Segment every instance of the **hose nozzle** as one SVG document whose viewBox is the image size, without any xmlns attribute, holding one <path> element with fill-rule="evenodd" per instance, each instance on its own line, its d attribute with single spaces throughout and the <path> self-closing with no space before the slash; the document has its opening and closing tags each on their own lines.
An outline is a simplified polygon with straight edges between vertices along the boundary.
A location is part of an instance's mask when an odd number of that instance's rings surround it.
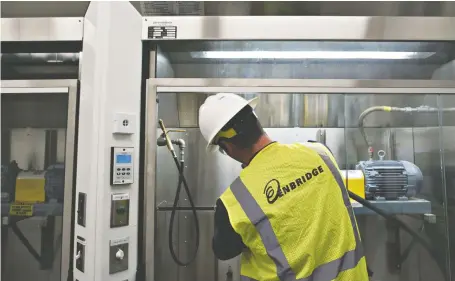
<svg viewBox="0 0 455 281">
<path fill-rule="evenodd" d="M 166 145 L 171 153 L 175 156 L 175 151 L 170 138 L 169 138 L 168 134 L 164 125 L 164 123 L 162 119 L 159 119 L 159 124 L 162 131 L 162 134 L 158 140 L 160 140 L 160 138 L 164 138 Z M 162 139 L 161 142 L 162 144 Z"/>
<path fill-rule="evenodd" d="M 158 139 L 157 140 L 157 145 L 160 146 L 167 146 L 172 155 L 176 157 L 175 151 L 173 145 L 174 144 L 179 145 L 179 147 L 183 148 L 185 147 L 185 143 L 183 139 L 173 140 L 170 139 L 169 134 L 171 132 L 185 132 L 185 130 L 166 130 L 164 123 L 162 119 L 159 119 L 159 125 L 162 131 L 162 133 Z"/>
</svg>

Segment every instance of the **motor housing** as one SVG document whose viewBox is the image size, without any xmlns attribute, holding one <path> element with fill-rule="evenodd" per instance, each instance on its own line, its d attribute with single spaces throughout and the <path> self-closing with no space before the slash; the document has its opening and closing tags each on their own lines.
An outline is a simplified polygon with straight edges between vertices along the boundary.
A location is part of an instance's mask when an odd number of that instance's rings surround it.
<svg viewBox="0 0 455 281">
<path fill-rule="evenodd" d="M 413 197 L 419 193 L 423 184 L 423 176 L 421 170 L 413 163 L 406 161 L 384 160 L 370 160 L 359 162 L 356 166 L 356 170 L 362 170 L 365 178 L 365 198 L 371 200 L 406 200 L 409 198 Z"/>
</svg>

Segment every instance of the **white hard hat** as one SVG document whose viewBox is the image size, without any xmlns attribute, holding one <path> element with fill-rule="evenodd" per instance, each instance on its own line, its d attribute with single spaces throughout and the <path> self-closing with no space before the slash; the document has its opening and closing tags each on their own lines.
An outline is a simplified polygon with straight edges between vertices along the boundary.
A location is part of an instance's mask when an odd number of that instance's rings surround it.
<svg viewBox="0 0 455 281">
<path fill-rule="evenodd" d="M 258 103 L 257 98 L 247 100 L 233 93 L 220 93 L 209 96 L 201 106 L 199 109 L 199 124 L 200 130 L 203 136 L 208 143 L 206 149 L 208 152 L 212 152 L 216 150 L 217 146 L 212 144 L 213 140 L 221 129 L 239 112 L 247 105 L 249 105 L 254 109 Z"/>
</svg>

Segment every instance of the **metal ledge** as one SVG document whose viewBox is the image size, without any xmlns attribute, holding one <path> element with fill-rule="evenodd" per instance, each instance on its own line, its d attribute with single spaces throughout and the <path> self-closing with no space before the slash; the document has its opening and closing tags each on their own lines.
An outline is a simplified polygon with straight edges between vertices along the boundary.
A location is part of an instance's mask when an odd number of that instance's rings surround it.
<svg viewBox="0 0 455 281">
<path fill-rule="evenodd" d="M 373 204 L 378 208 L 390 214 L 394 215 L 417 214 L 426 214 L 431 213 L 431 202 L 423 199 L 411 199 L 407 201 L 368 201 Z M 353 209 L 356 215 L 376 215 L 376 213 L 357 202 L 352 202 Z"/>
<path fill-rule="evenodd" d="M 282 93 L 313 93 L 370 94 L 450 94 L 455 93 L 455 81 L 451 80 L 367 80 L 345 79 L 268 79 L 216 78 L 152 78 L 147 80 L 149 89 L 154 89 L 159 93 L 174 93 L 178 92 L 189 93 L 239 92 Z"/>
</svg>

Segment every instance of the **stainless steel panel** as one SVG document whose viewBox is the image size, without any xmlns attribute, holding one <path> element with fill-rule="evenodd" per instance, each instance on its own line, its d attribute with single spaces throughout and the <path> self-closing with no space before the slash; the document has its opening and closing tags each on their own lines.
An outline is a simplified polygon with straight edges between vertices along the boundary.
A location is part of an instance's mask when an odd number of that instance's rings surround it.
<svg viewBox="0 0 455 281">
<path fill-rule="evenodd" d="M 178 267 L 173 261 L 168 248 L 169 238 L 168 233 L 170 217 L 170 212 L 161 212 L 156 212 L 155 228 L 154 232 L 156 232 L 155 236 L 155 240 L 152 240 L 148 243 L 153 243 L 155 246 L 154 256 L 156 257 L 154 260 L 155 275 L 154 278 L 149 276 L 147 280 L 178 280 Z M 178 252 L 178 244 L 179 226 L 178 221 L 180 215 L 177 215 L 175 221 L 175 226 L 173 240 L 174 246 L 175 251 Z"/>
<path fill-rule="evenodd" d="M 168 25 L 177 26 L 179 40 L 305 40 L 378 40 L 391 41 L 395 40 L 404 41 L 430 41 L 434 40 L 446 41 L 455 40 L 453 29 L 455 25 L 455 19 L 448 17 L 357 17 L 327 16 L 313 17 L 291 16 L 284 17 L 274 16 L 251 17 L 247 16 L 225 16 L 175 17 L 164 16 L 162 17 L 144 17 L 142 36 L 143 40 L 148 40 L 148 27 Z M 311 26 L 315 28 L 300 28 L 303 26 Z"/>
<path fill-rule="evenodd" d="M 271 94 L 241 93 L 246 99 L 255 96 L 260 97 L 256 112 L 263 126 L 268 127 L 336 127 L 341 128 L 345 126 L 350 127 L 358 127 L 359 117 L 363 111 L 374 106 L 414 107 L 426 106 L 434 108 L 438 108 L 436 95 L 420 95 L 416 94 L 398 95 L 347 95 L 345 100 L 344 95 L 336 94 Z M 197 116 L 199 108 L 208 94 L 187 93 L 169 94 L 158 94 L 160 103 L 158 108 L 159 118 L 163 119 L 168 126 L 179 127 L 196 127 L 198 123 Z M 364 127 L 417 127 L 438 126 L 438 113 L 373 112 L 363 120 Z M 455 118 L 446 118 L 445 125 L 455 125 Z M 448 102 L 444 104 L 444 108 L 455 107 L 455 102 Z M 447 114 L 455 117 L 455 111 Z"/>
<path fill-rule="evenodd" d="M 170 1 L 131 1 L 131 4 L 140 12 L 142 16 L 157 16 L 170 15 L 189 16 L 193 16 L 204 15 L 204 1 L 188 1 L 184 2 Z"/>
<path fill-rule="evenodd" d="M 256 112 L 260 120 L 264 127 L 344 127 L 344 104 L 342 95 L 312 94 L 260 94 L 259 104 L 256 108 Z M 158 94 L 159 101 L 158 112 L 160 118 L 164 120 L 167 126 L 180 127 L 198 127 L 198 111 L 207 96 L 194 93 L 179 93 L 177 94 Z M 252 98 L 259 95 L 256 93 L 241 93 L 246 98 Z"/>
<path fill-rule="evenodd" d="M 440 67 L 453 60 L 455 56 L 453 42 L 378 42 L 286 41 L 248 41 L 164 41 L 159 43 L 159 54 L 166 56 L 172 67 L 172 76 L 165 77 L 194 78 L 243 78 L 251 79 L 258 78 L 281 79 L 426 79 L 450 80 L 450 77 L 442 76 L 434 77 L 434 72 Z M 164 65 L 157 65 L 159 71 Z"/>
<path fill-rule="evenodd" d="M 200 232 L 200 245 L 197 257 L 197 262 L 187 267 L 179 268 L 179 281 L 196 280 L 212 280 L 216 278 L 217 270 L 216 266 L 217 261 L 212 251 L 211 243 L 214 229 L 214 213 L 210 211 L 199 211 L 198 213 Z M 195 229 L 193 221 L 193 216 L 191 212 L 186 211 L 181 213 L 179 217 L 179 235 L 178 239 L 179 247 L 179 253 L 182 260 L 188 260 L 193 255 L 195 248 Z"/>
<path fill-rule="evenodd" d="M 73 18 L 1 18 L 2 41 L 78 41 L 82 41 L 83 33 L 83 18 Z"/>
<path fill-rule="evenodd" d="M 360 132 L 357 128 L 346 128 L 346 134 L 345 147 L 340 147 L 346 154 L 346 158 L 344 162 L 340 159 L 337 158 L 338 162 L 347 169 L 355 169 L 355 165 L 360 161 L 368 160 L 368 148 Z M 378 159 L 377 151 L 382 150 L 386 151 L 386 155 L 385 159 L 390 159 L 391 154 L 390 152 L 394 145 L 388 142 L 390 134 L 393 130 L 386 128 L 369 128 L 365 130 L 365 131 L 375 151 L 374 155 L 374 159 Z M 336 140 L 337 146 L 340 146 L 340 140 Z"/>
<path fill-rule="evenodd" d="M 448 1 L 443 2 L 439 1 L 412 2 L 400 1 L 387 2 L 383 1 L 361 2 L 346 2 L 340 3 L 336 1 L 291 1 L 287 2 L 279 1 L 205 1 L 203 8 L 205 16 L 239 16 L 243 15 L 262 16 L 290 16 L 294 15 L 305 16 L 388 16 L 451 16 L 455 15 L 455 4 Z M 158 16 L 179 15 L 178 11 L 172 9 L 157 11 L 153 10 L 147 4 L 152 1 L 130 1 L 143 16 Z M 200 11 L 194 7 L 185 13 L 193 14 Z"/>
<path fill-rule="evenodd" d="M 4 18 L 33 17 L 83 17 L 87 10 L 90 1 L 21 1 L 3 1 L 1 9 L 1 17 Z"/>
<path fill-rule="evenodd" d="M 250 63 L 238 62 L 230 60 L 220 60 L 207 63 L 200 62 L 173 64 L 172 66 L 175 73 L 174 77 L 183 78 L 239 78 L 258 79 L 262 78 L 275 79 L 407 79 L 411 80 L 422 79 L 430 79 L 433 73 L 438 66 L 442 65 L 445 61 L 435 64 L 429 64 L 427 65 L 416 62 L 409 61 L 404 64 L 400 64 L 395 62 L 387 63 L 374 61 L 368 62 L 342 62 L 338 61 L 328 62 L 318 62 L 303 59 L 292 62 L 276 60 L 272 62 L 254 60 Z"/>
<path fill-rule="evenodd" d="M 214 228 L 213 221 L 214 215 L 214 211 L 198 211 L 199 224 L 200 230 L 200 245 L 196 259 L 190 266 L 184 267 L 180 267 L 173 261 L 168 248 L 168 233 L 171 211 L 157 211 L 157 218 L 155 248 L 155 254 L 157 257 L 155 264 L 155 280 L 177 280 L 182 281 L 195 280 L 206 281 L 216 280 L 217 268 L 217 261 L 212 251 L 211 244 Z M 175 221 L 173 242 L 175 251 L 181 261 L 186 262 L 193 255 L 195 247 L 195 232 L 192 214 L 190 211 L 178 211 L 176 215 Z"/>
<path fill-rule="evenodd" d="M 218 261 L 218 266 L 217 270 L 218 272 L 217 277 L 218 277 L 217 281 L 240 281 L 240 276 L 241 264 L 240 266 L 241 261 L 241 257 L 239 256 L 232 259 L 225 261 Z M 228 279 L 228 273 L 232 273 L 232 279 Z"/>
</svg>

